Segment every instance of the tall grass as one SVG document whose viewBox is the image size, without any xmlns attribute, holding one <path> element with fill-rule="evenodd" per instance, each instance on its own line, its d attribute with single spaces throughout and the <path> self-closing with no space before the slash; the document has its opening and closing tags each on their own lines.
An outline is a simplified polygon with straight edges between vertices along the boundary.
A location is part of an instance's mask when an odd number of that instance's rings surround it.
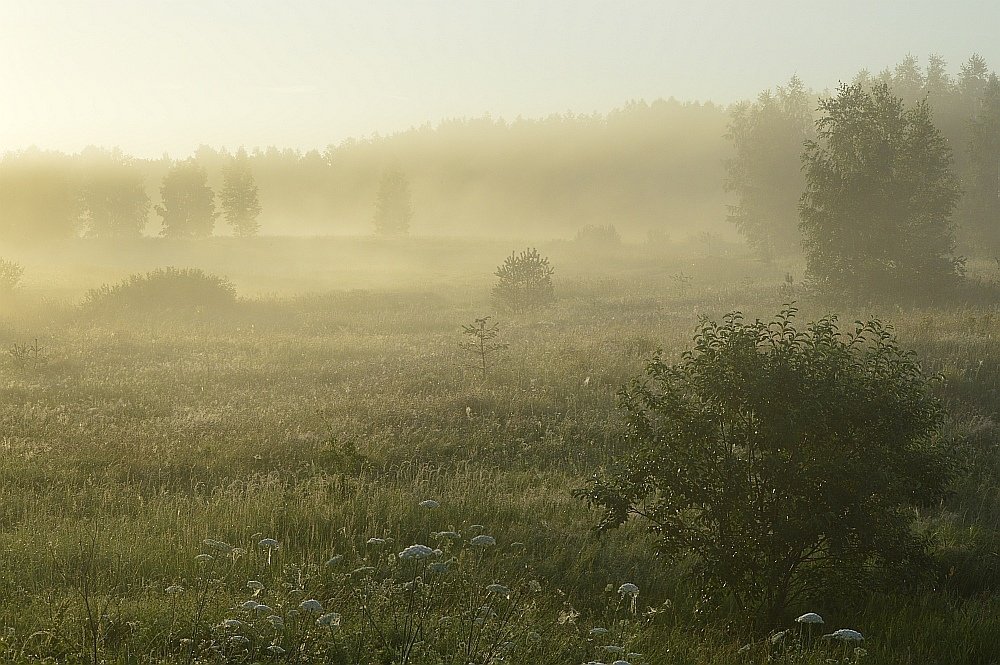
<svg viewBox="0 0 1000 665">
<path fill-rule="evenodd" d="M 5 357 L 0 388 L 0 658 L 9 662 L 176 662 L 600 662 L 671 663 L 822 662 L 845 654 L 827 641 L 806 652 L 746 633 L 739 616 L 700 616 L 685 566 L 670 566 L 655 558 L 652 538 L 637 525 L 598 539 L 590 529 L 596 517 L 568 493 L 620 451 L 621 417 L 614 394 L 659 346 L 676 355 L 684 349 L 697 318 L 737 309 L 764 318 L 794 297 L 807 319 L 833 307 L 789 290 L 783 274 L 796 266 L 760 267 L 739 258 L 611 260 L 594 269 L 567 256 L 555 307 L 535 315 L 498 318 L 509 349 L 485 381 L 467 365 L 460 348 L 461 324 L 489 312 L 484 279 L 474 274 L 447 293 L 424 281 L 414 287 L 244 299 L 224 313 L 208 311 L 202 317 L 105 317 L 39 304 L 0 322 L 0 349 L 37 336 L 46 349 L 46 363 L 31 367 Z M 1000 321 L 995 306 L 970 301 L 967 305 L 881 312 L 927 365 L 946 376 L 941 391 L 953 415 L 952 436 L 966 464 L 949 500 L 919 521 L 934 539 L 941 570 L 935 590 L 889 596 L 864 594 L 861 603 L 795 608 L 822 612 L 829 628 L 852 627 L 865 634 L 863 663 L 996 662 L 1000 657 L 1000 608 L 994 594 L 1000 536 L 997 434 L 1000 351 L 992 341 Z M 441 548 L 443 553 L 418 565 L 398 555 L 412 543 Z M 266 617 L 237 608 L 250 599 L 270 606 L 285 624 L 281 631 Z M 425 566 L 453 559 L 453 579 L 439 586 Z M 640 588 L 635 614 L 616 590 L 626 581 Z M 321 601 L 323 614 L 288 614 L 309 597 Z M 481 529 L 498 543 L 480 553 L 468 541 Z M 227 542 L 244 553 L 206 551 L 205 539 Z M 448 545 L 432 533 L 461 532 L 462 540 Z M 267 565 L 263 537 L 281 543 Z M 876 312 L 840 308 L 845 321 Z M 493 583 L 511 588 L 511 598 L 486 590 Z M 378 552 L 366 543 L 371 537 L 388 541 Z M 246 584 L 253 579 L 265 587 L 256 597 Z M 441 503 L 434 511 L 418 507 L 427 498 Z M 212 553 L 210 565 L 195 560 L 198 553 Z"/>
</svg>

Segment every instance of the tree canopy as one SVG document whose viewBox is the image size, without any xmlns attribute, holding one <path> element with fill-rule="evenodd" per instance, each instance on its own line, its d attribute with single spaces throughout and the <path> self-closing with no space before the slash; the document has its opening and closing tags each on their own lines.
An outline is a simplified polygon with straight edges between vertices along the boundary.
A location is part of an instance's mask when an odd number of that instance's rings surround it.
<svg viewBox="0 0 1000 665">
<path fill-rule="evenodd" d="M 801 198 L 800 212 L 810 280 L 822 289 L 843 294 L 868 295 L 872 290 L 896 296 L 914 296 L 943 291 L 963 274 L 963 261 L 954 255 L 955 245 L 951 216 L 960 195 L 947 143 L 932 121 L 929 105 L 921 100 L 907 109 L 901 99 L 892 94 L 887 84 L 877 83 L 868 91 L 860 84 L 841 85 L 836 96 L 820 100 L 821 117 L 816 122 L 817 139 L 808 141 L 803 158 L 807 186 Z"/>
</svg>

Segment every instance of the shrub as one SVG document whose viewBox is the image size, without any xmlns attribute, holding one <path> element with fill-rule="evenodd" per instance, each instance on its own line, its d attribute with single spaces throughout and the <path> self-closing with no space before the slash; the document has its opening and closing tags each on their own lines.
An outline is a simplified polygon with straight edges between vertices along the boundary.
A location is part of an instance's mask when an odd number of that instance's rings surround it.
<svg viewBox="0 0 1000 665">
<path fill-rule="evenodd" d="M 85 309 L 104 311 L 179 311 L 205 308 L 218 310 L 234 305 L 236 298 L 236 289 L 230 281 L 224 278 L 208 274 L 199 269 L 180 269 L 169 267 L 144 274 L 131 275 L 117 285 L 104 285 L 98 289 L 91 289 L 85 297 L 83 305 Z"/>
<path fill-rule="evenodd" d="M 585 226 L 578 231 L 576 235 L 576 242 L 583 245 L 600 248 L 616 247 L 621 245 L 621 238 L 615 227 L 609 224 L 605 226 L 589 225 Z"/>
<path fill-rule="evenodd" d="M 494 274 L 499 278 L 492 292 L 494 302 L 498 307 L 516 312 L 529 311 L 551 303 L 554 299 L 554 288 L 551 277 L 554 271 L 547 258 L 541 256 L 535 248 L 529 248 L 519 253 L 512 253 Z"/>
<path fill-rule="evenodd" d="M 739 313 L 729 314 L 721 325 L 703 320 L 692 348 L 674 365 L 655 355 L 644 375 L 619 393 L 629 417 L 627 436 L 634 451 L 614 469 L 602 471 L 577 495 L 606 510 L 600 529 L 618 526 L 634 515 L 646 518 L 659 538 L 659 554 L 675 560 L 694 560 L 707 598 L 731 597 L 748 615 L 774 626 L 788 605 L 810 599 L 831 602 L 848 589 L 860 589 L 881 579 L 912 579 L 930 567 L 923 542 L 913 534 L 911 506 L 939 498 L 946 476 L 939 431 L 944 415 L 926 376 L 910 353 L 901 350 L 887 328 L 877 320 L 856 324 L 850 333 L 840 333 L 836 318 L 825 318 L 800 331 L 793 325 L 794 309 L 790 307 L 770 323 L 744 321 Z"/>
<path fill-rule="evenodd" d="M 13 261 L 0 258 L 0 295 L 12 293 L 19 283 L 24 271 L 24 267 Z"/>
</svg>

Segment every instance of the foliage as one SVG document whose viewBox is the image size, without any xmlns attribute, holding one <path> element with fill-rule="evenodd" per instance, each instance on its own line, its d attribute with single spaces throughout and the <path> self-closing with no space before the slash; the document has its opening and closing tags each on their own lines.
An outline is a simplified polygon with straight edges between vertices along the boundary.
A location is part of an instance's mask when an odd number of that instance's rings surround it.
<svg viewBox="0 0 1000 665">
<path fill-rule="evenodd" d="M 215 210 L 214 194 L 207 184 L 207 175 L 204 169 L 192 159 L 177 164 L 165 175 L 160 191 L 163 205 L 157 205 L 156 210 L 162 219 L 162 227 L 161 234 L 166 237 L 179 238 L 202 238 L 211 236 L 217 214 Z"/>
<path fill-rule="evenodd" d="M 147 222 L 150 208 L 150 201 L 145 189 L 144 178 L 134 161 L 117 151 L 109 153 L 93 150 L 83 156 L 87 162 L 81 186 L 81 196 L 84 227 L 88 236 L 100 238 L 140 237 Z"/>
<path fill-rule="evenodd" d="M 493 300 L 498 307 L 521 313 L 537 309 L 554 301 L 554 286 L 552 280 L 553 269 L 550 265 L 547 257 L 542 257 L 535 248 L 527 248 L 518 254 L 514 251 L 494 273 L 499 278 L 492 291 Z"/>
<path fill-rule="evenodd" d="M 237 237 L 251 237 L 257 234 L 259 227 L 257 219 L 261 212 L 257 188 L 246 152 L 241 149 L 232 159 L 228 167 L 223 170 L 224 183 L 220 198 L 223 215 Z"/>
<path fill-rule="evenodd" d="M 970 127 L 970 139 L 968 144 L 969 168 L 963 183 L 966 191 L 963 209 L 967 217 L 968 226 L 966 230 L 971 243 L 988 251 L 1000 249 L 1000 80 L 995 74 L 990 76 L 983 93 L 981 106 Z"/>
<path fill-rule="evenodd" d="M 0 296 L 11 294 L 17 286 L 23 276 L 24 270 L 22 265 L 14 261 L 0 258 Z"/>
<path fill-rule="evenodd" d="M 597 248 L 607 248 L 620 246 L 622 242 L 621 237 L 614 225 L 609 224 L 607 225 L 586 225 L 577 232 L 575 239 L 577 243 L 590 247 Z"/>
<path fill-rule="evenodd" d="M 487 377 L 487 373 L 492 357 L 509 347 L 507 343 L 498 342 L 499 332 L 499 326 L 498 322 L 489 323 L 491 316 L 482 318 L 476 318 L 472 324 L 462 326 L 466 339 L 460 344 L 460 348 L 472 354 L 476 359 L 476 368 L 480 370 L 484 381 Z"/>
<path fill-rule="evenodd" d="M 219 310 L 232 306 L 236 299 L 236 290 L 233 284 L 224 278 L 208 274 L 199 269 L 180 269 L 169 267 L 144 274 L 135 274 L 114 285 L 107 285 L 88 291 L 83 302 L 84 309 L 105 312 L 129 312 L 180 311 L 200 309 Z"/>
<path fill-rule="evenodd" d="M 803 143 L 811 137 L 812 113 L 812 97 L 797 75 L 773 93 L 769 90 L 762 92 L 754 103 L 746 102 L 733 107 L 726 137 L 732 142 L 736 156 L 726 162 L 725 190 L 736 194 L 738 203 L 730 206 L 728 217 L 760 257 L 768 259 L 774 255 L 797 252 L 801 249 L 797 204 L 804 185 L 800 159 Z"/>
<path fill-rule="evenodd" d="M 835 318 L 824 318 L 799 331 L 794 324 L 795 308 L 787 308 L 773 322 L 746 322 L 739 313 L 729 314 L 721 325 L 704 319 L 694 339 L 694 347 L 673 365 L 658 354 L 648 365 L 644 376 L 619 393 L 629 417 L 628 436 L 634 450 L 614 470 L 603 471 L 577 495 L 606 510 L 600 529 L 620 526 L 633 515 L 646 519 L 659 539 L 658 552 L 676 561 L 695 556 L 706 594 L 716 599 L 729 594 L 747 614 L 773 626 L 791 602 L 836 598 L 848 591 L 915 578 L 927 565 L 923 544 L 912 532 L 913 507 L 941 497 L 945 477 L 939 433 L 944 415 L 927 376 L 880 321 L 857 322 L 853 330 L 842 334 Z"/>
<path fill-rule="evenodd" d="M 376 234 L 380 236 L 404 235 L 408 232 L 413 213 L 409 181 L 399 169 L 390 169 L 383 173 L 375 201 L 374 225 Z"/>
<path fill-rule="evenodd" d="M 954 256 L 954 240 L 950 217 L 959 197 L 959 189 L 951 168 L 951 155 L 945 141 L 932 122 L 928 105 L 923 101 L 906 110 L 885 84 L 876 84 L 870 93 L 859 84 L 842 85 L 836 96 L 821 100 L 822 117 L 816 123 L 818 139 L 807 143 L 803 158 L 807 184 L 800 206 L 810 282 L 826 291 L 864 296 L 874 291 L 895 296 L 923 296 L 945 290 L 963 275 L 963 260 Z"/>
</svg>

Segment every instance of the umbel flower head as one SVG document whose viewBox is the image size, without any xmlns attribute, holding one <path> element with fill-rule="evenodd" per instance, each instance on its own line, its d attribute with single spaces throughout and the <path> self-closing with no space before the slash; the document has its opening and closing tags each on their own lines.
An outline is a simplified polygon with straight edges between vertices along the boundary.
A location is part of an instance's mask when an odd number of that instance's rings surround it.
<svg viewBox="0 0 1000 665">
<path fill-rule="evenodd" d="M 470 543 L 475 547 L 483 547 L 483 548 L 496 545 L 496 540 L 491 536 L 485 534 L 481 534 L 471 538 Z"/>
<path fill-rule="evenodd" d="M 309 612 L 319 613 L 323 611 L 323 607 L 321 603 L 317 600 L 313 599 L 308 599 L 303 601 L 299 604 L 299 608 L 304 611 Z"/>
<path fill-rule="evenodd" d="M 823 624 L 824 622 L 821 616 L 812 612 L 804 614 L 795 619 L 796 622 L 804 624 Z"/>
<path fill-rule="evenodd" d="M 403 551 L 398 554 L 399 558 L 403 560 L 413 560 L 424 559 L 433 556 L 435 553 L 433 549 L 425 545 L 419 544 L 415 544 L 405 548 Z"/>
<path fill-rule="evenodd" d="M 624 583 L 618 588 L 618 593 L 623 596 L 629 596 L 636 597 L 639 593 L 639 588 L 635 584 L 631 583 Z"/>
</svg>

